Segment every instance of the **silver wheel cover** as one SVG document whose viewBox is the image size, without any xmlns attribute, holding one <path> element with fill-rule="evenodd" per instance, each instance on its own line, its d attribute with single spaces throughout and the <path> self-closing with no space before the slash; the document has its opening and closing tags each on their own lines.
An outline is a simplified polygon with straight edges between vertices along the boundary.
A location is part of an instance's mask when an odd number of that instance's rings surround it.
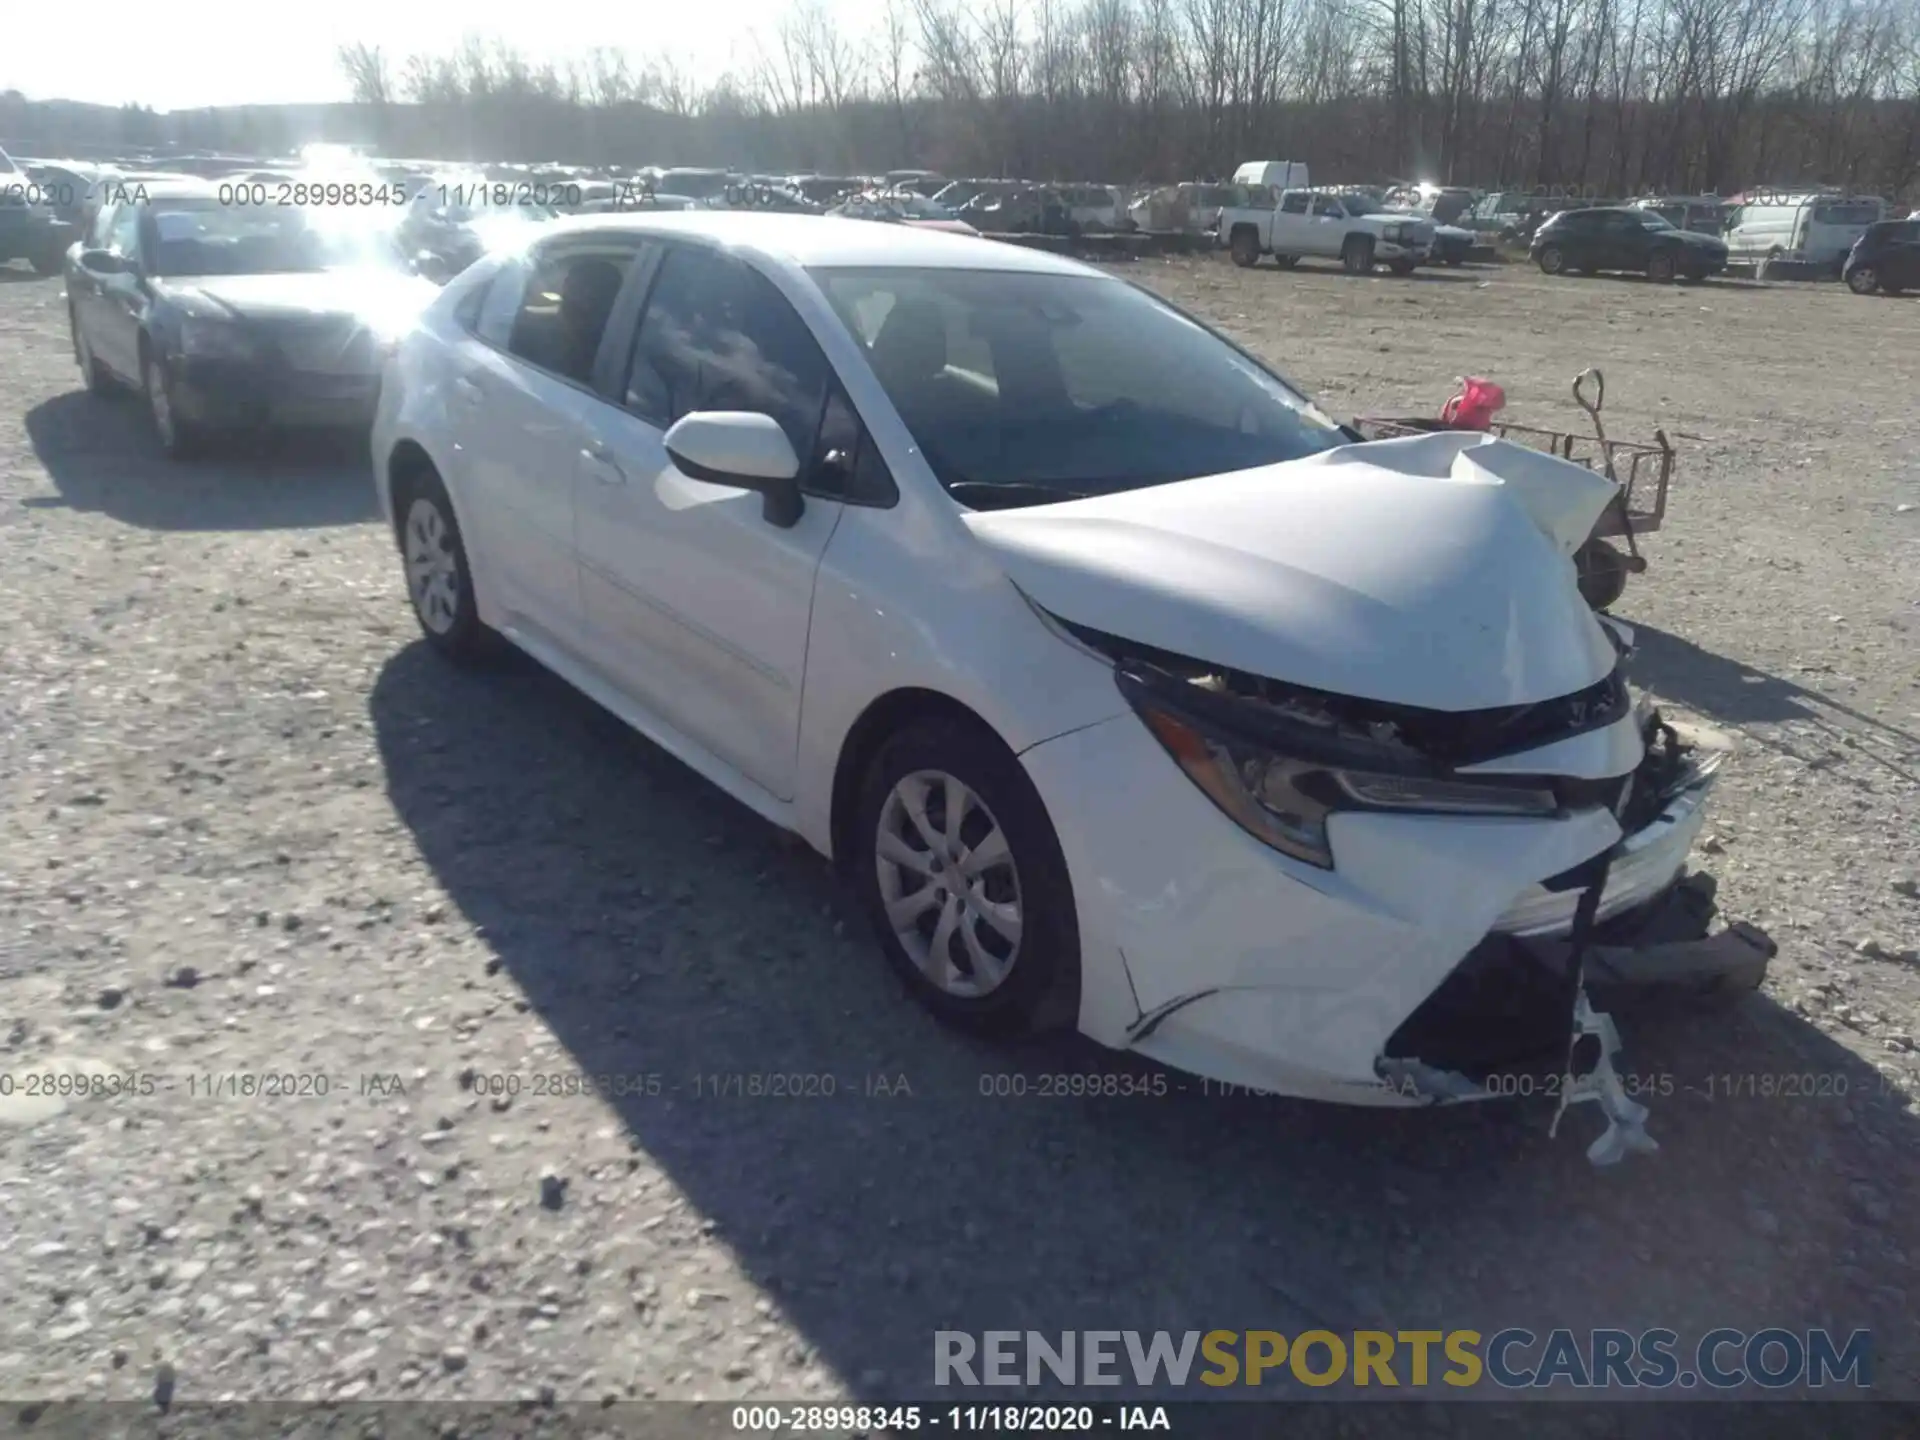
<svg viewBox="0 0 1920 1440">
<path fill-rule="evenodd" d="M 421 623 L 434 635 L 445 635 L 452 629 L 458 614 L 460 586 L 459 564 L 452 547 L 451 530 L 438 504 L 425 496 L 412 501 L 404 526 L 404 552 L 410 598 Z"/>
<path fill-rule="evenodd" d="M 877 879 L 888 921 L 898 941 L 924 976 L 942 992 L 965 1000 L 984 997 L 1005 982 L 1019 958 L 1023 916 L 1018 874 L 1004 831 L 984 802 L 958 779 L 940 770 L 919 770 L 900 779 L 881 808 L 875 841 Z"/>
</svg>

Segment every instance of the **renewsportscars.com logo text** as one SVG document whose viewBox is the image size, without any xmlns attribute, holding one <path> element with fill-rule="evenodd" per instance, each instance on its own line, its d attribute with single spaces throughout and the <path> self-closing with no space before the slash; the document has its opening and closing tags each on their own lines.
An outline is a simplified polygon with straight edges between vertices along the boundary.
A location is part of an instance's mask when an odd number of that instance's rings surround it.
<svg viewBox="0 0 1920 1440">
<path fill-rule="evenodd" d="M 1824 1329 L 1711 1330 L 1687 1347 L 1673 1330 L 1555 1329 L 1543 1335 L 1512 1327 L 1486 1335 L 1474 1330 L 1329 1331 L 1321 1328 L 1290 1335 L 1268 1330 L 1036 1332 L 1032 1331 L 934 1332 L 934 1379 L 936 1386 L 1036 1386 L 1048 1381 L 1069 1386 L 1218 1387 L 1300 1384 L 1307 1386 L 1456 1387 L 1609 1389 L 1849 1387 L 1871 1388 L 1871 1332 L 1852 1330 L 1842 1342 Z"/>
</svg>

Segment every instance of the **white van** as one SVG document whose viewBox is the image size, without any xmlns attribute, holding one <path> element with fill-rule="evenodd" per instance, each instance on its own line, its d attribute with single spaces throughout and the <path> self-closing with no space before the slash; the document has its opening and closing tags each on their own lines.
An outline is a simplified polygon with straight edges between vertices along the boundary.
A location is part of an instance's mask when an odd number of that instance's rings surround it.
<svg viewBox="0 0 1920 1440">
<path fill-rule="evenodd" d="M 1253 161 L 1240 164 L 1232 178 L 1235 185 L 1271 187 L 1276 192 L 1288 189 L 1304 189 L 1310 186 L 1308 166 L 1303 162 L 1279 161 Z"/>
<path fill-rule="evenodd" d="M 1823 193 L 1768 195 L 1745 202 L 1730 216 L 1724 234 L 1731 259 L 1751 261 L 1781 259 L 1837 268 L 1867 227 L 1885 217 L 1885 202 L 1877 197 Z"/>
</svg>

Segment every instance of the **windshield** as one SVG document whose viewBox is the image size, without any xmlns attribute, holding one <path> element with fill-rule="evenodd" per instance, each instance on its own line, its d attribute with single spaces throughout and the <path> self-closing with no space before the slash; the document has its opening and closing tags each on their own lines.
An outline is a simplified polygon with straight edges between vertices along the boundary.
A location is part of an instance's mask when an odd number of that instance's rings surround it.
<svg viewBox="0 0 1920 1440">
<path fill-rule="evenodd" d="M 1349 439 L 1333 420 L 1230 345 L 1141 289 L 1105 277 L 988 271 L 832 268 L 813 271 L 834 310 L 866 351 L 874 372 L 943 486 L 974 508 L 1003 508 L 1127 490 L 1291 460 L 1346 444 Z"/>
<path fill-rule="evenodd" d="M 1648 230 L 1659 231 L 1672 230 L 1676 228 L 1671 222 L 1657 212 L 1646 211 L 1640 213 L 1638 217 L 1640 225 Z"/>
<path fill-rule="evenodd" d="M 147 215 L 154 241 L 149 272 L 162 277 L 314 272 L 372 267 L 386 269 L 403 269 L 389 222 L 367 210 L 344 207 L 333 209 L 223 205 L 211 197 L 153 201 Z"/>
</svg>

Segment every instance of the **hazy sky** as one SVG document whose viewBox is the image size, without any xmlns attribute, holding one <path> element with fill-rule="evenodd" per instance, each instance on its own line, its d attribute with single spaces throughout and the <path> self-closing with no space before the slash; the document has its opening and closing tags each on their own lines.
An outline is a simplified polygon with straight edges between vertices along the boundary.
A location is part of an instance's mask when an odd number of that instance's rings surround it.
<svg viewBox="0 0 1920 1440">
<path fill-rule="evenodd" d="M 428 5 L 416 0 L 299 0 L 267 6 L 255 0 L 168 0 L 140 22 L 76 28 L 73 13 L 61 6 L 23 2 L 8 6 L 0 49 L 0 90 L 17 89 L 34 99 L 63 98 L 113 104 L 140 102 L 162 110 L 206 105 L 348 99 L 334 56 L 342 43 L 379 44 L 396 62 L 409 54 L 454 51 L 467 33 L 500 40 L 536 59 L 564 60 L 600 45 L 623 49 L 637 62 L 650 53 L 670 53 L 696 76 L 752 67 L 757 35 L 773 50 L 773 29 L 790 0 L 729 0 L 723 5 L 671 0 L 609 5 L 602 0 L 478 0 Z M 845 31 L 866 35 L 883 9 L 881 0 L 826 0 L 826 8 Z"/>
</svg>

